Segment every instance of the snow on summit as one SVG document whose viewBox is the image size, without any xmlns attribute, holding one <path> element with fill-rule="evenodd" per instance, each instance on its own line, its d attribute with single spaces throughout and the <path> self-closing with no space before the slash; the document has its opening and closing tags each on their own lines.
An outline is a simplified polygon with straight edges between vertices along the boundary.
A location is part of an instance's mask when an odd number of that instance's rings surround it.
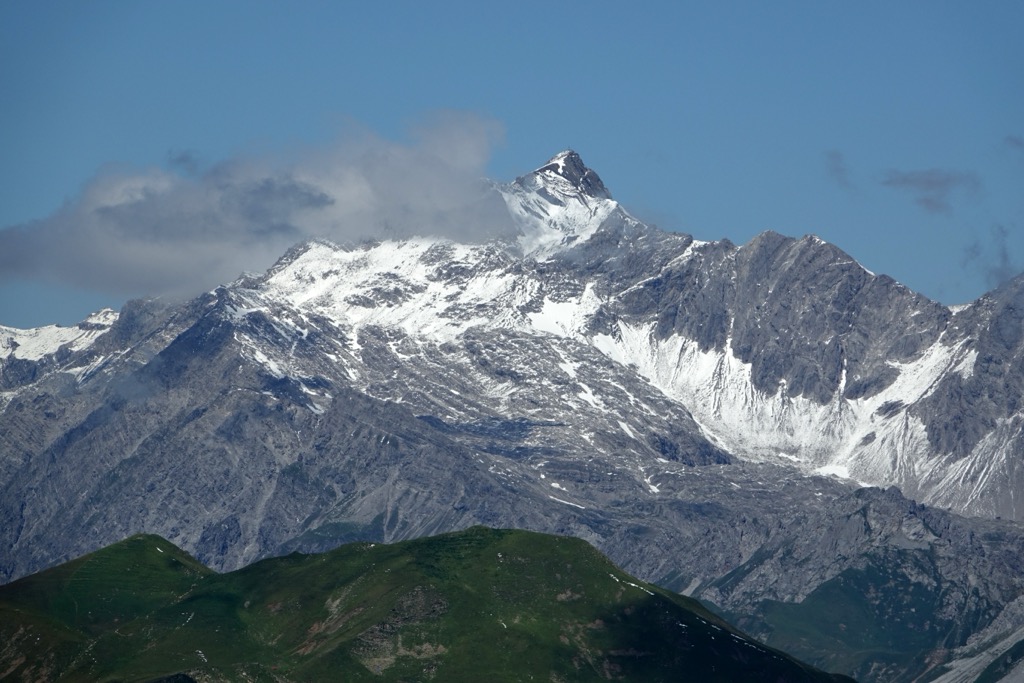
<svg viewBox="0 0 1024 683">
<path fill-rule="evenodd" d="M 558 185 L 568 183 L 578 193 L 594 198 L 611 199 L 611 195 L 596 172 L 586 167 L 581 158 L 575 151 L 567 150 L 552 157 L 546 164 L 534 171 L 533 175 L 544 177 L 550 183 Z"/>
<path fill-rule="evenodd" d="M 292 263 L 272 275 L 263 286 L 265 296 L 282 299 L 302 310 L 314 311 L 353 328 L 369 325 L 399 328 L 411 335 L 441 341 L 451 339 L 471 326 L 500 323 L 504 316 L 513 318 L 517 307 L 529 294 L 513 276 L 500 267 L 503 257 L 502 250 L 492 245 L 464 245 L 437 238 L 416 238 L 402 241 L 389 241 L 348 249 L 321 242 L 310 244 Z"/>
<path fill-rule="evenodd" d="M 523 269 L 517 251 L 501 240 L 481 245 L 462 244 L 442 238 L 426 236 L 403 240 L 389 240 L 344 247 L 323 241 L 309 243 L 272 270 L 262 285 L 265 296 L 278 297 L 303 310 L 314 311 L 354 330 L 367 325 L 399 328 L 411 336 L 444 342 L 477 325 L 541 331 L 560 330 L 571 321 L 557 321 L 563 311 L 575 310 L 581 302 L 555 302 L 546 296 L 541 279 L 529 268 Z M 567 150 L 557 155 L 535 171 L 499 188 L 519 230 L 518 245 L 528 262 L 544 260 L 591 237 L 614 212 L 622 212 L 595 172 L 585 166 L 577 153 Z M 588 299 L 582 308 L 593 311 L 597 303 Z"/>
<path fill-rule="evenodd" d="M 13 328 L 0 325 L 0 358 L 12 357 L 24 360 L 38 360 L 57 351 L 63 346 L 74 352 L 88 346 L 117 320 L 118 313 L 110 309 L 104 309 L 91 315 L 77 325 L 68 327 L 57 325 L 50 325 L 28 329 Z"/>
<path fill-rule="evenodd" d="M 607 218 L 617 211 L 625 213 L 613 199 L 598 175 L 586 166 L 576 152 L 568 150 L 555 156 L 535 171 L 519 178 L 501 189 L 507 205 L 520 232 L 519 243 L 524 255 L 543 260 L 562 250 L 590 238 Z"/>
</svg>

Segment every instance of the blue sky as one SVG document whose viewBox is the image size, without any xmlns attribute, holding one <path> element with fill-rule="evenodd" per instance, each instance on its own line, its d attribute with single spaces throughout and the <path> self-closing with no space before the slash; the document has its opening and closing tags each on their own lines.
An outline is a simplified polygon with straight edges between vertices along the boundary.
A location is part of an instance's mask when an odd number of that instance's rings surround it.
<svg viewBox="0 0 1024 683">
<path fill-rule="evenodd" d="M 22 327 L 78 321 L 95 308 L 162 291 L 185 296 L 209 285 L 205 278 L 267 267 L 290 237 L 318 231 L 298 224 L 324 202 L 316 183 L 356 181 L 380 193 L 384 175 L 399 177 L 386 195 L 398 205 L 439 216 L 464 198 L 464 175 L 511 180 L 568 146 L 578 151 L 629 211 L 664 228 L 742 244 L 766 228 L 797 237 L 812 232 L 844 249 L 866 266 L 948 305 L 972 300 L 1024 266 L 1024 2 L 648 2 L 644 3 L 318 2 L 14 2 L 0 5 L 0 324 Z M 401 219 L 339 209 L 333 218 L 350 222 Z"/>
</svg>

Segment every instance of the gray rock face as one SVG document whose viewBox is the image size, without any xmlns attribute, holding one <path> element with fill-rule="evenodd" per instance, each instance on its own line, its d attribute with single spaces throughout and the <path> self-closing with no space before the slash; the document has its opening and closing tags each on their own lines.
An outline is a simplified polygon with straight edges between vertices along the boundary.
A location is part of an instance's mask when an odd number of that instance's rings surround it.
<svg viewBox="0 0 1024 683">
<path fill-rule="evenodd" d="M 927 421 L 929 442 L 937 452 L 948 453 L 960 458 L 969 456 L 984 438 L 997 428 L 1001 421 L 1010 420 L 1019 427 L 1024 391 L 1024 275 L 1009 282 L 960 311 L 953 318 L 949 326 L 951 339 L 967 345 L 976 356 L 971 373 L 945 375 L 936 390 L 921 402 L 917 412 L 925 416 L 942 415 L 948 419 Z"/>
<path fill-rule="evenodd" d="M 501 189 L 520 233 L 508 240 L 473 246 L 428 238 L 341 246 L 317 242 L 296 246 L 263 276 L 245 278 L 180 306 L 134 301 L 95 335 L 29 359 L 14 348 L 0 362 L 0 575 L 6 581 L 140 532 L 158 533 L 217 569 L 233 569 L 262 557 L 297 550 L 322 550 L 353 539 L 392 541 L 482 524 L 576 535 L 590 541 L 633 574 L 694 595 L 746 619 L 747 629 L 812 661 L 871 680 L 907 680 L 934 670 L 1021 599 L 1024 532 L 1013 522 L 966 518 L 903 497 L 964 511 L 1020 518 L 1014 493 L 1021 490 L 1022 281 L 1017 280 L 956 313 L 865 270 L 838 249 L 812 237 L 796 240 L 767 232 L 746 245 L 706 243 L 646 226 L 618 207 L 598 177 L 571 151 Z M 843 632 L 824 645 L 797 638 L 787 624 L 812 622 L 835 597 L 864 606 L 857 623 L 880 634 L 873 651 Z M 911 666 L 899 641 L 930 654 L 927 665 Z M 874 654 L 831 661 L 826 652 Z M 859 489 L 856 479 L 882 486 Z"/>
<path fill-rule="evenodd" d="M 535 178 L 542 179 L 538 186 L 542 189 L 545 176 L 557 176 L 564 180 L 581 195 L 599 199 L 611 199 L 611 194 L 604 185 L 597 173 L 585 166 L 580 156 L 575 151 L 566 151 L 556 156 L 546 164 L 538 169 L 532 174 L 518 180 L 520 184 L 525 185 Z M 555 197 L 548 194 L 549 199 Z"/>
</svg>

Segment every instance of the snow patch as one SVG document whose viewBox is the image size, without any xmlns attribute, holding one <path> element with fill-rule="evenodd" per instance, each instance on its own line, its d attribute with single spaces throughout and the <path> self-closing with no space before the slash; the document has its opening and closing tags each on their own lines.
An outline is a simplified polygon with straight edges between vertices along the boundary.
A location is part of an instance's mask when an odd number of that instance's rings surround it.
<svg viewBox="0 0 1024 683">
<path fill-rule="evenodd" d="M 570 299 L 562 301 L 555 301 L 548 297 L 544 298 L 542 308 L 539 312 L 528 313 L 528 318 L 532 328 L 536 331 L 548 333 L 556 336 L 573 338 L 578 337 L 587 322 L 599 308 L 602 302 L 594 292 L 593 283 L 588 283 L 584 291 L 578 299 Z"/>
<path fill-rule="evenodd" d="M 549 495 L 549 499 L 551 499 L 555 501 L 563 504 L 568 505 L 581 509 L 586 509 L 584 506 Z"/>
<path fill-rule="evenodd" d="M 12 328 L 0 325 L 0 357 L 13 357 L 25 360 L 37 361 L 65 347 L 72 351 L 79 351 L 89 346 L 117 320 L 118 313 L 110 309 L 105 309 L 91 315 L 78 325 L 68 327 L 57 325 L 51 325 L 27 329 Z"/>
<path fill-rule="evenodd" d="M 826 476 L 836 477 L 842 479 L 851 479 L 849 469 L 846 465 L 832 464 L 820 467 L 815 470 L 815 473 Z"/>
<path fill-rule="evenodd" d="M 978 352 L 974 349 L 970 349 L 966 353 L 954 366 L 953 371 L 960 375 L 964 379 L 968 379 L 972 377 L 978 356 Z"/>
<path fill-rule="evenodd" d="M 596 409 L 603 410 L 604 407 L 600 400 L 594 394 L 588 385 L 580 383 L 581 390 L 576 396 Z"/>
<path fill-rule="evenodd" d="M 515 183 L 502 188 L 502 195 L 519 232 L 518 243 L 524 254 L 539 261 L 547 259 L 566 248 L 589 240 L 607 218 L 615 211 L 622 211 L 614 200 L 588 196 L 583 194 L 562 176 L 547 172 L 540 175 L 524 178 L 526 185 Z"/>
</svg>

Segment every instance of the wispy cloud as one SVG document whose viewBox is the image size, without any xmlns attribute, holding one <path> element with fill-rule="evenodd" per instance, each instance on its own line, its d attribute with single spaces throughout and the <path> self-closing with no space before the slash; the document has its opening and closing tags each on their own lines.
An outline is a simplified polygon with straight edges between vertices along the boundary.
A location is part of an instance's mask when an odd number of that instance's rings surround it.
<svg viewBox="0 0 1024 683">
<path fill-rule="evenodd" d="M 994 225 L 990 232 L 990 240 L 983 245 L 981 241 L 976 239 L 965 247 L 962 262 L 963 267 L 975 269 L 982 274 L 988 287 L 995 288 L 1022 272 L 1021 267 L 1016 261 L 1011 253 L 1008 243 L 1009 232 L 1004 225 Z"/>
<path fill-rule="evenodd" d="M 173 150 L 168 152 L 167 157 L 167 163 L 170 168 L 178 170 L 188 175 L 195 175 L 199 173 L 201 166 L 200 160 L 196 153 L 190 150 Z"/>
<path fill-rule="evenodd" d="M 981 182 L 973 172 L 936 169 L 907 171 L 889 170 L 882 180 L 882 184 L 910 194 L 916 203 L 930 213 L 952 213 L 952 196 L 959 191 L 965 192 L 970 195 L 976 194 L 981 189 Z"/>
<path fill-rule="evenodd" d="M 102 169 L 78 196 L 48 218 L 0 230 L 0 280 L 16 279 L 49 281 L 127 296 L 162 294 L 188 295 L 230 280 L 245 271 L 265 269 L 291 245 L 302 240 L 321 237 L 341 241 L 373 237 L 431 234 L 471 240 L 486 239 L 511 228 L 503 203 L 482 180 L 489 154 L 503 132 L 495 122 L 465 113 L 440 114 L 413 131 L 411 144 L 399 144 L 365 133 L 350 135 L 325 150 L 306 150 L 284 165 L 267 160 L 233 159 L 202 171 L 198 158 L 188 151 L 168 154 L 168 167 L 143 171 Z"/>
<path fill-rule="evenodd" d="M 1010 134 L 1004 137 L 1003 142 L 1010 155 L 1019 163 L 1024 163 L 1024 137 L 1014 134 Z"/>
<path fill-rule="evenodd" d="M 849 171 L 843 154 L 837 150 L 827 150 L 824 155 L 825 167 L 828 177 L 841 187 L 845 189 L 851 189 L 853 185 L 850 179 Z"/>
</svg>

